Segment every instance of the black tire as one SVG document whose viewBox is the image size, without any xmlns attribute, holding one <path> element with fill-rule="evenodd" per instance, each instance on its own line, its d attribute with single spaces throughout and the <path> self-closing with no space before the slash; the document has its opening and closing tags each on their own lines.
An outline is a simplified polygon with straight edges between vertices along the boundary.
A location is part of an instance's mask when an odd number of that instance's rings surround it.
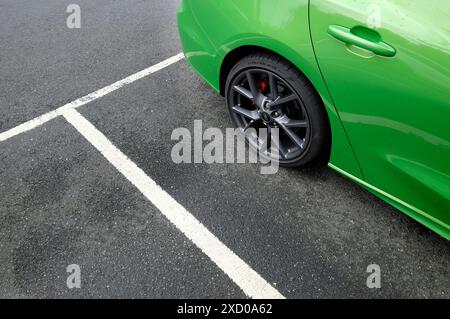
<svg viewBox="0 0 450 319">
<path fill-rule="evenodd" d="M 265 125 L 279 128 L 280 134 L 280 145 L 283 138 L 287 144 L 284 148 L 286 157 L 281 155 L 277 160 L 281 166 L 288 167 L 304 166 L 319 158 L 326 151 L 329 137 L 329 121 L 322 100 L 310 82 L 295 66 L 279 57 L 265 53 L 255 53 L 242 58 L 231 70 L 227 78 L 225 89 L 225 95 L 230 115 L 235 126 L 244 129 L 243 125 Z M 294 95 L 299 99 L 284 103 L 283 106 L 277 106 L 280 114 L 284 112 L 283 117 L 289 118 L 294 116 L 284 116 L 290 114 L 295 114 L 300 120 L 308 122 L 309 128 L 293 128 L 279 124 L 273 115 L 278 113 L 268 113 L 273 118 L 268 120 L 266 113 L 260 120 L 245 116 L 241 111 L 237 113 L 237 109 L 245 109 L 254 107 L 260 113 L 272 112 L 265 107 L 269 105 L 271 110 L 274 101 L 281 101 L 279 91 L 286 92 L 287 99 Z M 269 86 L 270 94 L 260 90 L 264 81 L 270 81 L 275 88 L 273 94 Z M 266 106 L 262 106 L 256 102 L 261 97 L 279 97 L 268 102 L 261 102 Z M 292 129 L 296 130 L 297 138 L 292 138 Z M 249 91 L 257 94 L 258 98 L 253 98 L 254 94 L 249 97 Z M 258 91 L 252 91 L 249 83 L 253 83 L 253 89 L 258 88 Z M 244 87 L 247 87 L 247 95 L 242 93 Z M 256 147 L 247 140 L 248 144 L 254 148 Z M 280 128 L 288 127 L 285 132 Z M 250 100 L 251 105 L 243 100 Z M 289 148 L 289 141 L 293 145 Z M 264 74 L 268 74 L 266 80 Z M 254 84 L 258 81 L 258 86 Z M 299 144 L 299 139 L 303 144 Z M 286 137 L 282 137 L 284 133 Z"/>
</svg>

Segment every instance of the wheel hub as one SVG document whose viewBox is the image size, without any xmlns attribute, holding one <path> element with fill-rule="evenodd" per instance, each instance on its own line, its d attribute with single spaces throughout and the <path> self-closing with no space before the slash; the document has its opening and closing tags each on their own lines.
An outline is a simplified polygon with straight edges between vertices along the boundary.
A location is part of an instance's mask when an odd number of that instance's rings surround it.
<svg viewBox="0 0 450 319">
<path fill-rule="evenodd" d="M 269 106 L 272 101 L 266 97 L 261 101 L 261 102 L 259 106 L 259 111 L 261 119 L 265 124 L 268 124 L 273 122 L 275 117 L 279 116 L 279 112 L 275 112 L 271 111 Z"/>
<path fill-rule="evenodd" d="M 271 122 L 271 117 L 269 113 L 267 112 L 268 98 L 264 96 L 261 96 L 261 98 L 258 98 L 256 102 L 258 108 L 258 112 L 260 116 L 260 118 L 266 125 Z"/>
</svg>

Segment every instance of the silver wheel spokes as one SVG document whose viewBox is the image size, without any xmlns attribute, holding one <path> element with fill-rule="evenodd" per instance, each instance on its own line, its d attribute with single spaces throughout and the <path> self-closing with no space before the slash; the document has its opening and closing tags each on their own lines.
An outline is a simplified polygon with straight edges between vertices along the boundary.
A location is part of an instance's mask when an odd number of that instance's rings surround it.
<svg viewBox="0 0 450 319">
<path fill-rule="evenodd" d="M 258 70 L 247 70 L 234 81 L 232 88 L 234 105 L 231 110 L 237 115 L 241 129 L 245 132 L 251 127 L 267 128 L 267 135 L 254 137 L 254 144 L 258 150 L 267 154 L 269 153 L 271 147 L 275 147 L 279 152 L 279 157 L 276 159 L 282 161 L 295 159 L 305 151 L 309 138 L 311 129 L 305 108 L 300 98 L 290 87 L 286 82 L 276 75 L 268 71 Z M 280 139 L 274 139 L 271 132 L 272 128 L 280 128 Z"/>
</svg>

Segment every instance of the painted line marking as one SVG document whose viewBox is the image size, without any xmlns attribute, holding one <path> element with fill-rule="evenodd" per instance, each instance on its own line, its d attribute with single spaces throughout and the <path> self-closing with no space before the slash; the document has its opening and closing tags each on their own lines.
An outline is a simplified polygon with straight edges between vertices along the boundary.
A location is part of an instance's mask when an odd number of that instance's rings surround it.
<svg viewBox="0 0 450 319">
<path fill-rule="evenodd" d="M 91 93 L 58 108 L 26 122 L 4 132 L 0 133 L 0 142 L 8 139 L 20 134 L 31 130 L 61 115 L 65 110 L 78 108 L 117 90 L 123 87 L 171 65 L 183 59 L 184 57 L 183 52 L 176 55 L 136 73 L 129 76 L 110 85 Z"/>
<path fill-rule="evenodd" d="M 69 123 L 74 126 L 85 139 L 89 142 L 121 173 L 156 207 L 160 210 L 163 215 L 172 223 L 205 254 L 240 287 L 248 297 L 262 299 L 282 299 L 286 298 L 274 288 L 246 263 L 227 247 L 188 211 L 158 185 L 141 169 L 117 148 L 91 123 L 72 107 L 64 110 L 62 114 Z"/>
</svg>

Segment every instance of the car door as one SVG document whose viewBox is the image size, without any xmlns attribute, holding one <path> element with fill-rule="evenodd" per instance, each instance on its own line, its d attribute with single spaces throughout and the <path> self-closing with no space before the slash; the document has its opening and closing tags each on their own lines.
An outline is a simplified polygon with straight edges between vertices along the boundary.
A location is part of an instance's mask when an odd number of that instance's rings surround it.
<svg viewBox="0 0 450 319">
<path fill-rule="evenodd" d="M 450 50 L 450 2 L 437 0 L 310 0 L 310 25 L 315 54 L 323 76 L 358 159 L 366 182 L 393 197 L 394 202 L 432 220 L 448 230 L 450 223 Z"/>
</svg>

